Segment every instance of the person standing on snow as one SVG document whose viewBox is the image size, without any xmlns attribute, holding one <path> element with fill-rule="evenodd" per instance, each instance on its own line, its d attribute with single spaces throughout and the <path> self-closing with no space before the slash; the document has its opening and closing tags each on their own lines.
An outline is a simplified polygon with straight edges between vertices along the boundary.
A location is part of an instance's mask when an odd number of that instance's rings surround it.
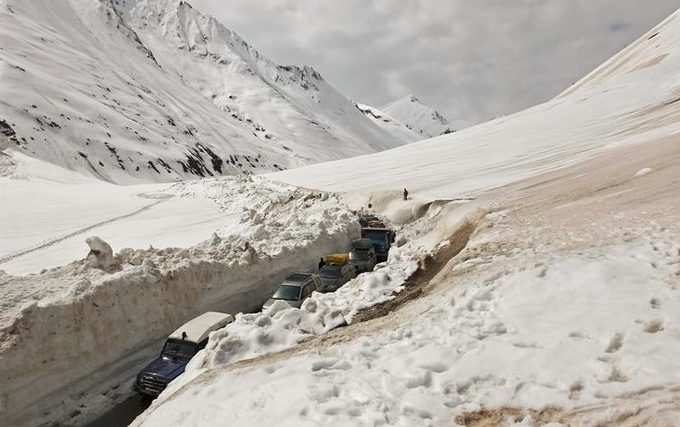
<svg viewBox="0 0 680 427">
<path fill-rule="evenodd" d="M 404 188 L 403 191 L 403 199 L 405 202 L 408 198 L 408 192 L 406 188 Z"/>
</svg>

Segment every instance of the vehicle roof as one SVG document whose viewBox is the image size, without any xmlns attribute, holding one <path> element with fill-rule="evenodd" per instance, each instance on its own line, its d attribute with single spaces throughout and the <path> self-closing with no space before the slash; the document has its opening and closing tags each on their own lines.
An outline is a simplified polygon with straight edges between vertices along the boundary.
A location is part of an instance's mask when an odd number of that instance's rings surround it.
<svg viewBox="0 0 680 427">
<path fill-rule="evenodd" d="M 279 288 L 281 286 L 296 287 L 300 288 L 306 285 L 307 283 L 307 281 L 301 282 L 294 282 L 284 281 L 283 283 L 279 284 Z"/>
<path fill-rule="evenodd" d="M 218 312 L 207 312 L 187 322 L 172 333 L 169 337 L 170 338 L 182 340 L 182 332 L 186 333 L 185 341 L 190 341 L 195 343 L 199 343 L 208 337 L 208 334 L 213 331 L 221 328 L 232 322 L 234 320 L 232 315 Z"/>
<path fill-rule="evenodd" d="M 387 232 L 391 231 L 391 229 L 383 227 L 364 227 L 363 226 L 362 231 L 383 231 Z"/>
<path fill-rule="evenodd" d="M 307 273 L 295 272 L 297 273 L 293 273 L 286 277 L 285 281 L 287 282 L 298 283 L 305 283 L 311 279 L 312 277 L 312 273 Z"/>
<path fill-rule="evenodd" d="M 324 262 L 327 264 L 343 265 L 347 263 L 348 263 L 349 254 L 345 253 L 336 253 L 334 254 L 329 254 L 323 257 Z"/>
</svg>

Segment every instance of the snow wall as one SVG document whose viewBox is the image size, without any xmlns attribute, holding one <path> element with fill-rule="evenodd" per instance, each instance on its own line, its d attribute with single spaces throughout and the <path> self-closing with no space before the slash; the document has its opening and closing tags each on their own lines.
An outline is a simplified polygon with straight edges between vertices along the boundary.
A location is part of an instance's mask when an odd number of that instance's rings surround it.
<svg viewBox="0 0 680 427">
<path fill-rule="evenodd" d="M 361 231 L 355 218 L 335 197 L 325 194 L 295 190 L 276 203 L 265 203 L 245 211 L 237 234 L 218 236 L 188 249 L 171 249 L 121 250 L 116 256 L 117 265 L 111 273 L 94 268 L 84 259 L 37 275 L 15 277 L 0 273 L 0 286 L 13 281 L 62 281 L 65 285 L 64 294 L 26 304 L 10 322 L 0 322 L 0 417 L 11 426 L 41 425 L 54 421 L 81 424 L 87 420 L 87 411 L 102 413 L 102 406 L 112 406 L 129 391 L 132 377 L 157 353 L 164 338 L 182 323 L 208 310 L 215 310 L 233 313 L 257 310 L 286 275 L 294 271 L 314 270 L 320 255 L 346 249 Z M 282 245 L 280 235 L 288 236 Z"/>
</svg>

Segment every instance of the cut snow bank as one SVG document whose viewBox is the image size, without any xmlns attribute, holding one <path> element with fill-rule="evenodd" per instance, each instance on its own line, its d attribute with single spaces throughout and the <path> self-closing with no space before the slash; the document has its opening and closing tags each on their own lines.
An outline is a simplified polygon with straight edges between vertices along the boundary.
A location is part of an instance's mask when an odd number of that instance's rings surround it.
<svg viewBox="0 0 680 427">
<path fill-rule="evenodd" d="M 597 418 L 617 425 L 625 401 L 614 411 L 604 403 L 614 396 L 630 396 L 649 387 L 664 391 L 659 379 L 671 384 L 679 382 L 680 361 L 667 355 L 680 351 L 679 342 L 674 337 L 679 307 L 674 291 L 677 245 L 667 239 L 673 235 L 667 232 L 651 241 L 639 240 L 608 247 L 539 257 L 533 250 L 504 254 L 485 252 L 482 258 L 463 258 L 455 270 L 467 270 L 474 264 L 487 266 L 457 286 L 442 289 L 405 307 L 401 322 L 350 341 L 230 371 L 222 371 L 182 389 L 169 404 L 154 406 L 135 421 L 134 426 L 186 426 L 200 424 L 200 420 L 232 419 L 241 426 L 269 426 L 273 418 L 282 426 L 331 425 L 393 426 L 448 425 L 470 411 L 498 407 L 542 409 L 553 405 L 562 408 L 599 406 L 603 416 Z M 626 408 L 634 414 L 636 402 Z M 524 425 L 535 425 L 526 417 Z"/>
<path fill-rule="evenodd" d="M 393 298 L 393 293 L 401 291 L 403 283 L 418 269 L 418 264 L 413 253 L 395 248 L 390 253 L 390 259 L 387 265 L 378 270 L 360 275 L 333 293 L 315 293 L 299 308 L 293 308 L 282 302 L 277 302 L 262 313 L 240 314 L 233 323 L 211 335 L 210 342 L 204 354 L 196 360 L 196 366 L 210 368 L 287 349 L 310 337 L 323 334 L 339 326 L 351 323 L 354 315 L 360 310 Z"/>
<path fill-rule="evenodd" d="M 11 425 L 29 425 L 40 419 L 44 421 L 61 420 L 84 402 L 112 391 L 136 372 L 146 360 L 129 356 L 148 350 L 180 324 L 207 310 L 232 312 L 253 310 L 265 301 L 279 281 L 292 271 L 313 268 L 319 254 L 346 248 L 359 231 L 355 218 L 334 196 L 268 183 L 263 180 L 245 178 L 241 179 L 224 179 L 176 184 L 169 190 L 180 197 L 198 196 L 211 198 L 224 209 L 243 208 L 239 224 L 225 224 L 211 239 L 186 249 L 122 249 L 115 255 L 111 273 L 92 268 L 85 259 L 38 274 L 18 277 L 0 273 L 0 292 L 6 296 L 20 296 L 3 305 L 0 321 L 0 414 Z M 32 295 L 15 290 L 45 286 L 55 291 L 32 301 Z M 80 406 L 78 411 L 86 413 L 90 408 Z"/>
<path fill-rule="evenodd" d="M 364 309 L 373 308 L 409 293 L 405 288 L 408 279 L 410 286 L 423 287 L 430 279 L 415 279 L 419 272 L 428 277 L 434 276 L 439 270 L 432 265 L 432 261 L 443 265 L 463 248 L 486 212 L 471 206 L 463 208 L 451 205 L 444 209 L 435 209 L 416 222 L 409 224 L 409 230 L 401 229 L 403 244 L 391 248 L 387 263 L 377 267 L 374 271 L 362 274 L 332 293 L 315 293 L 298 309 L 281 302 L 277 302 L 261 313 L 238 315 L 235 321 L 224 328 L 211 334 L 207 348 L 192 359 L 184 374 L 173 382 L 152 405 L 146 414 L 173 400 L 177 393 L 181 394 L 184 389 L 198 387 L 212 377 L 224 375 L 226 366 L 242 360 L 253 359 L 292 348 L 313 337 L 322 335 L 337 327 L 352 324 L 358 313 L 365 314 Z M 442 221 L 431 231 L 431 221 Z"/>
</svg>

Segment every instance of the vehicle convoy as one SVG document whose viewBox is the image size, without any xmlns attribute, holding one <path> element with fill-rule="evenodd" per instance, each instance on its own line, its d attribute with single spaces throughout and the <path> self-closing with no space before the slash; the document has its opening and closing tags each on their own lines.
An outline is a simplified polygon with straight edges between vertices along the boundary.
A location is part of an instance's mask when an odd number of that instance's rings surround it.
<svg viewBox="0 0 680 427">
<path fill-rule="evenodd" d="M 187 364 L 196 353 L 207 345 L 209 333 L 222 328 L 234 320 L 233 315 L 217 312 L 207 312 L 184 324 L 170 335 L 164 345 L 160 355 L 143 369 L 137 376 L 134 388 L 141 394 L 155 398 L 166 388 L 169 383 L 183 373 Z"/>
<path fill-rule="evenodd" d="M 323 257 L 324 264 L 319 271 L 321 286 L 319 290 L 322 292 L 331 292 L 336 290 L 353 278 L 356 277 L 357 271 L 357 267 L 349 262 L 349 254 L 341 253 L 343 254 L 333 254 Z"/>
<path fill-rule="evenodd" d="M 351 245 L 351 249 L 349 253 L 349 262 L 356 267 L 357 273 L 372 271 L 377 262 L 377 256 L 371 240 L 366 238 L 362 238 L 353 241 Z"/>
<path fill-rule="evenodd" d="M 394 231 L 386 227 L 365 227 L 361 229 L 361 234 L 362 238 L 369 239 L 371 242 L 375 251 L 378 262 L 383 262 L 387 260 L 391 245 L 394 241 L 395 237 Z"/>
<path fill-rule="evenodd" d="M 266 309 L 277 301 L 282 301 L 295 308 L 300 308 L 305 299 L 311 296 L 312 292 L 319 289 L 320 285 L 319 277 L 315 274 L 311 273 L 293 273 L 286 278 L 279 286 L 274 294 L 263 304 L 263 309 Z"/>
</svg>

